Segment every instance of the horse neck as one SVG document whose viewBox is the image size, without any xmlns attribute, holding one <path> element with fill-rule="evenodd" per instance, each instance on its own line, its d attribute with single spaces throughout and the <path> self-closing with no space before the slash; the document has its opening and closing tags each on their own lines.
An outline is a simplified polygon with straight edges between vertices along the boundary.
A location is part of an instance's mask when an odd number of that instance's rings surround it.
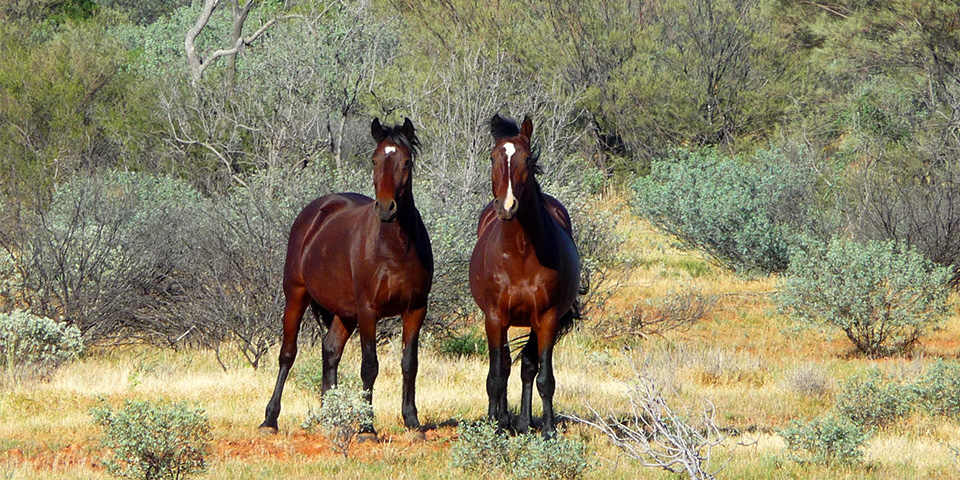
<svg viewBox="0 0 960 480">
<path fill-rule="evenodd" d="M 530 239 L 535 248 L 548 240 L 549 236 L 550 220 L 550 216 L 546 209 L 541 191 L 539 186 L 534 179 L 534 188 L 528 190 L 527 198 L 521 200 L 521 206 L 518 210 L 516 216 L 516 221 Z"/>
</svg>

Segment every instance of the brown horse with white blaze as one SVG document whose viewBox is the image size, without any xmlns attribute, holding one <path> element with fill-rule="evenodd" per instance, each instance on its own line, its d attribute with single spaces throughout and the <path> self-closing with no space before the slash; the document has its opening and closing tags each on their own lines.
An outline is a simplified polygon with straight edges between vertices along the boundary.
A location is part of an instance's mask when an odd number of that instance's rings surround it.
<svg viewBox="0 0 960 480">
<path fill-rule="evenodd" d="M 522 361 L 521 369 L 522 391 L 520 416 L 516 428 L 525 433 L 532 423 L 532 391 L 535 378 L 543 406 L 542 433 L 548 437 L 555 435 L 553 403 L 555 384 L 552 359 L 554 347 L 559 337 L 577 316 L 580 270 L 578 251 L 573 241 L 570 217 L 563 205 L 553 197 L 542 193 L 535 176 L 539 171 L 536 158 L 531 149 L 532 121 L 527 116 L 519 127 L 511 120 L 495 115 L 489 124 L 496 143 L 491 153 L 493 201 L 484 208 L 479 219 L 478 238 L 470 263 L 469 282 L 474 299 L 485 315 L 485 327 L 488 340 L 490 363 L 487 380 L 488 414 L 502 429 L 510 426 L 506 397 L 506 388 L 511 364 L 507 330 L 513 326 L 530 328 L 529 338 L 521 353 Z"/>
<path fill-rule="evenodd" d="M 399 315 L 402 319 L 402 414 L 406 428 L 420 429 L 415 397 L 415 385 L 418 367 L 418 338 L 427 310 L 427 299 L 433 279 L 433 256 L 427 232 L 414 202 L 412 187 L 413 161 L 419 145 L 412 122 L 407 118 L 402 126 L 384 127 L 376 118 L 371 125 L 371 134 L 377 145 L 372 156 L 375 199 L 352 193 L 331 194 L 318 198 L 306 206 L 295 220 L 291 229 L 283 278 L 283 286 L 286 302 L 283 317 L 283 334 L 276 385 L 267 407 L 261 430 L 275 433 L 284 383 L 297 354 L 297 337 L 307 305 L 312 305 L 315 313 L 328 328 L 322 342 L 322 389 L 324 393 L 337 384 L 337 370 L 347 339 L 359 328 L 362 357 L 361 378 L 368 401 L 372 401 L 372 389 L 379 370 L 376 348 L 376 325 L 379 319 Z M 372 425 L 365 427 L 368 433 L 376 435 Z"/>
</svg>

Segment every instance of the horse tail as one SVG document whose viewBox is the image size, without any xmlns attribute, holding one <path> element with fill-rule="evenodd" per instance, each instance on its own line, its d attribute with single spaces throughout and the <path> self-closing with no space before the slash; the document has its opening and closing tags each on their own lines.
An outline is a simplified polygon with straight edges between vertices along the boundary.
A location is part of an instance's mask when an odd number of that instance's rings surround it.
<svg viewBox="0 0 960 480">
<path fill-rule="evenodd" d="M 332 313 L 322 308 L 315 300 L 311 299 L 311 303 L 310 304 L 315 318 L 318 324 L 328 329 L 332 326 L 333 317 Z"/>
<path fill-rule="evenodd" d="M 565 314 L 558 319 L 558 339 L 573 329 L 577 320 L 581 320 L 583 317 L 582 313 L 583 301 L 583 297 L 589 293 L 590 289 L 589 282 L 590 274 L 589 269 L 584 268 L 585 275 L 582 276 L 580 287 L 578 289 L 578 294 L 572 306 L 570 311 Z"/>
</svg>

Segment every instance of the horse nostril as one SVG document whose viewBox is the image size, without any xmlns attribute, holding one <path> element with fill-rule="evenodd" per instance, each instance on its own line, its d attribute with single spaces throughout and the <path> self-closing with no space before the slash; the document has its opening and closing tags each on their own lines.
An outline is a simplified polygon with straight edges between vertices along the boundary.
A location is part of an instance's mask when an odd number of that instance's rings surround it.
<svg viewBox="0 0 960 480">
<path fill-rule="evenodd" d="M 391 214 L 395 213 L 397 209 L 397 205 L 395 201 L 391 200 L 391 201 L 388 206 L 388 212 Z"/>
</svg>

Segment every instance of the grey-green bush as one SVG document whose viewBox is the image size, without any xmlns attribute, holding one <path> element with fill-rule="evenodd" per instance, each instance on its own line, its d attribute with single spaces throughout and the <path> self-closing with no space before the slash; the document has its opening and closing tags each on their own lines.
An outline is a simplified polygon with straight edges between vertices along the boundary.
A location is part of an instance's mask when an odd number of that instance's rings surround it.
<svg viewBox="0 0 960 480">
<path fill-rule="evenodd" d="M 793 421 L 790 426 L 779 431 L 779 435 L 784 438 L 788 449 L 797 461 L 811 461 L 815 463 L 856 463 L 862 461 L 863 455 L 862 446 L 869 437 L 859 426 L 844 417 L 829 414 L 825 416 L 807 421 Z"/>
<path fill-rule="evenodd" d="M 0 313 L 0 365 L 4 374 L 3 381 L 10 383 L 29 378 L 46 376 L 59 366 L 77 358 L 83 349 L 83 343 L 78 329 L 52 320 L 48 318 L 36 316 L 24 311 L 15 310 L 9 313 Z"/>
<path fill-rule="evenodd" d="M 913 387 L 920 402 L 920 406 L 929 414 L 956 418 L 960 417 L 960 364 L 937 359 L 932 365 L 928 366 L 916 380 Z"/>
<path fill-rule="evenodd" d="M 108 471 L 116 477 L 128 479 L 159 480 L 179 480 L 202 473 L 207 469 L 206 455 L 210 452 L 211 431 L 209 422 L 203 410 L 190 408 L 184 404 L 146 401 L 128 401 L 123 408 L 115 411 L 109 405 L 103 404 L 95 407 L 92 412 L 95 423 L 103 428 L 103 445 L 111 452 L 103 461 Z"/>
<path fill-rule="evenodd" d="M 175 307 L 192 287 L 191 269 L 196 265 L 194 240 L 200 227 L 199 213 L 206 205 L 199 193 L 183 181 L 167 177 L 116 171 L 104 171 L 95 176 L 79 174 L 59 186 L 47 207 L 37 206 L 17 211 L 15 227 L 0 237 L 4 250 L 16 252 L 17 270 L 22 273 L 18 294 L 25 298 L 37 314 L 61 319 L 79 329 L 88 343 L 124 335 L 125 342 L 132 338 L 159 343 L 169 343 L 191 328 Z"/>
<path fill-rule="evenodd" d="M 518 479 L 549 479 L 554 480 L 582 478 L 591 465 L 587 458 L 585 445 L 578 441 L 562 437 L 547 439 L 535 434 L 523 434 L 511 437 L 499 431 L 492 421 L 483 420 L 476 422 L 462 422 L 458 428 L 458 440 L 451 450 L 451 464 L 456 468 L 488 478 L 508 477 Z"/>
<path fill-rule="evenodd" d="M 836 236 L 825 245 L 812 245 L 795 252 L 786 275 L 781 279 L 776 299 L 780 307 L 802 323 L 810 325 L 825 325 L 839 327 L 860 352 L 873 356 L 904 352 L 914 345 L 924 333 L 933 328 L 947 313 L 948 282 L 952 274 L 949 268 L 936 266 L 913 248 L 890 242 L 856 242 Z"/>
<path fill-rule="evenodd" d="M 761 151 L 752 159 L 728 158 L 712 150 L 693 151 L 677 150 L 672 157 L 653 162 L 650 175 L 635 180 L 632 206 L 635 212 L 663 231 L 677 238 L 687 247 L 702 249 L 723 264 L 741 272 L 780 272 L 788 267 L 790 250 L 798 234 L 807 230 L 810 222 L 807 211 L 811 204 L 817 182 L 813 172 L 802 168 L 777 150 Z"/>
<path fill-rule="evenodd" d="M 912 385 L 901 383 L 882 374 L 879 370 L 873 369 L 863 374 L 855 375 L 842 382 L 836 401 L 836 408 L 839 414 L 859 426 L 870 429 L 885 427 L 910 414 L 916 403 L 917 398 Z"/>
<path fill-rule="evenodd" d="M 355 435 L 365 427 L 373 426 L 374 416 L 373 406 L 367 401 L 367 395 L 360 387 L 354 378 L 342 379 L 338 385 L 326 392 L 322 398 L 322 404 L 319 412 L 309 411 L 306 419 L 302 425 L 304 429 L 311 430 L 318 425 L 337 451 L 346 458 Z"/>
</svg>

